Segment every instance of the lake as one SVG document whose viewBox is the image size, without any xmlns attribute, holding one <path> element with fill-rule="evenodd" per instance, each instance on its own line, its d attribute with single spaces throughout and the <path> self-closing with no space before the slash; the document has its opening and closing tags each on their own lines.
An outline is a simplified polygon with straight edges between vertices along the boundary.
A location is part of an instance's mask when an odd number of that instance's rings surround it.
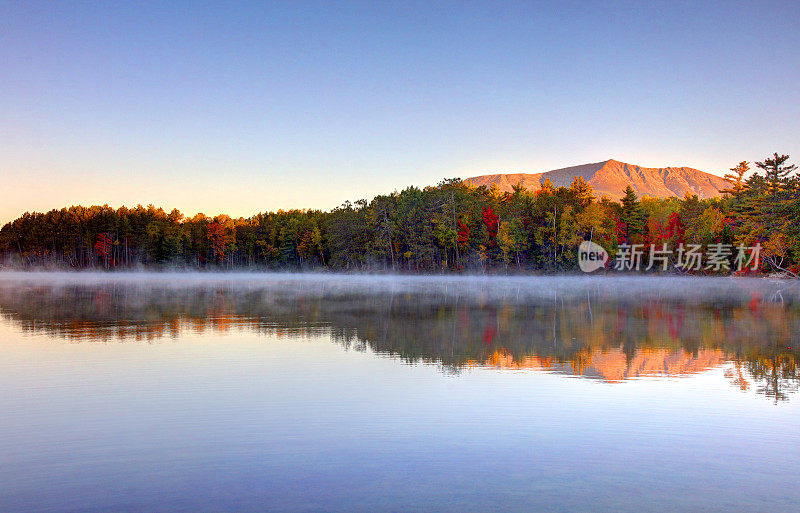
<svg viewBox="0 0 800 513">
<path fill-rule="evenodd" d="M 267 274 L 0 273 L 0 512 L 278 512 L 699 511 L 795 512 L 800 506 L 800 283 L 780 280 L 641 277 L 417 277 Z"/>
</svg>

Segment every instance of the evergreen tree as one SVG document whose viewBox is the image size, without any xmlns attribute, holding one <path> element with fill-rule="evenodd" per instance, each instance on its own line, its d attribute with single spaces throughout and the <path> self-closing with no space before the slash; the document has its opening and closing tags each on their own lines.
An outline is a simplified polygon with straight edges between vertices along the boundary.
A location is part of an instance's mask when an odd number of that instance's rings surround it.
<svg viewBox="0 0 800 513">
<path fill-rule="evenodd" d="M 730 188 L 720 191 L 723 193 L 732 195 L 736 200 L 737 205 L 741 204 L 741 196 L 745 187 L 744 176 L 750 169 L 748 161 L 742 161 L 734 167 L 729 169 L 732 173 L 725 174 L 723 178 L 732 185 Z"/>
<path fill-rule="evenodd" d="M 642 233 L 646 217 L 646 214 L 633 188 L 630 185 L 625 188 L 623 198 L 621 199 L 622 211 L 621 221 L 625 224 L 625 234 L 628 241 L 634 236 Z"/>
<path fill-rule="evenodd" d="M 764 161 L 756 162 L 756 166 L 765 172 L 765 178 L 768 188 L 768 192 L 772 195 L 777 195 L 785 189 L 789 179 L 789 175 L 796 170 L 796 165 L 785 165 L 789 158 L 789 155 L 780 155 L 775 152 L 773 158 L 766 158 Z"/>
</svg>

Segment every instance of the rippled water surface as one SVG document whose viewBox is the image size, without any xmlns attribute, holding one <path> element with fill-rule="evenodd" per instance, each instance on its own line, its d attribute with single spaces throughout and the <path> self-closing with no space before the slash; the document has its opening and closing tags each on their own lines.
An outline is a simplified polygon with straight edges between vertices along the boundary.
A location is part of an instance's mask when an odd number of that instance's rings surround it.
<svg viewBox="0 0 800 513">
<path fill-rule="evenodd" d="M 800 507 L 800 285 L 787 281 L 671 278 L 467 278 L 230 274 L 0 274 L 0 511 L 117 512 L 352 511 L 798 511 Z"/>
</svg>

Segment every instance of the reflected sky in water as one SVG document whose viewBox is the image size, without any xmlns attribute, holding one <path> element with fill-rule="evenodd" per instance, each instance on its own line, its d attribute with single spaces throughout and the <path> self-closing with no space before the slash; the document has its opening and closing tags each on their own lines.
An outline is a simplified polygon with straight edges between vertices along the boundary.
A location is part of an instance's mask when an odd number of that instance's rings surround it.
<svg viewBox="0 0 800 513">
<path fill-rule="evenodd" d="M 795 283 L 765 280 L 601 278 L 416 278 L 274 275 L 0 275 L 0 407 L 0 511 L 612 511 L 794 511 L 799 500 L 800 398 L 797 373 L 800 294 Z"/>
</svg>

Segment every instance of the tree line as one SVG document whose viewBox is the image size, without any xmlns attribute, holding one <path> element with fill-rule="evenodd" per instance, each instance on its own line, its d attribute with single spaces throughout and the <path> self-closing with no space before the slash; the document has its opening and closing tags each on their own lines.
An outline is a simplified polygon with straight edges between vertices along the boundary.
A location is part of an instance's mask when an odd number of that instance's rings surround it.
<svg viewBox="0 0 800 513">
<path fill-rule="evenodd" d="M 788 156 L 776 153 L 751 167 L 749 162 L 738 163 L 725 178 L 731 184 L 720 197 L 704 199 L 688 194 L 682 198 L 639 198 L 629 186 L 619 202 L 594 196 L 591 186 L 580 175 L 567 187 L 556 187 L 546 180 L 536 192 L 517 186 L 509 193 L 493 188 L 471 186 L 458 179 L 447 179 L 432 187 L 412 187 L 368 200 L 349 201 L 332 210 L 282 210 L 237 218 L 199 214 L 188 218 L 176 209 L 169 212 L 151 205 L 145 207 L 73 206 L 43 213 L 29 212 L 0 228 L 0 260 L 10 267 L 30 267 L 127 269 L 140 266 L 224 269 L 329 269 L 351 271 L 385 270 L 399 272 L 519 271 L 568 272 L 577 269 L 577 247 L 583 239 L 598 242 L 614 257 L 620 245 L 643 244 L 645 259 L 651 246 L 695 244 L 761 245 L 762 271 L 797 275 L 800 271 L 800 179 Z"/>
</svg>

